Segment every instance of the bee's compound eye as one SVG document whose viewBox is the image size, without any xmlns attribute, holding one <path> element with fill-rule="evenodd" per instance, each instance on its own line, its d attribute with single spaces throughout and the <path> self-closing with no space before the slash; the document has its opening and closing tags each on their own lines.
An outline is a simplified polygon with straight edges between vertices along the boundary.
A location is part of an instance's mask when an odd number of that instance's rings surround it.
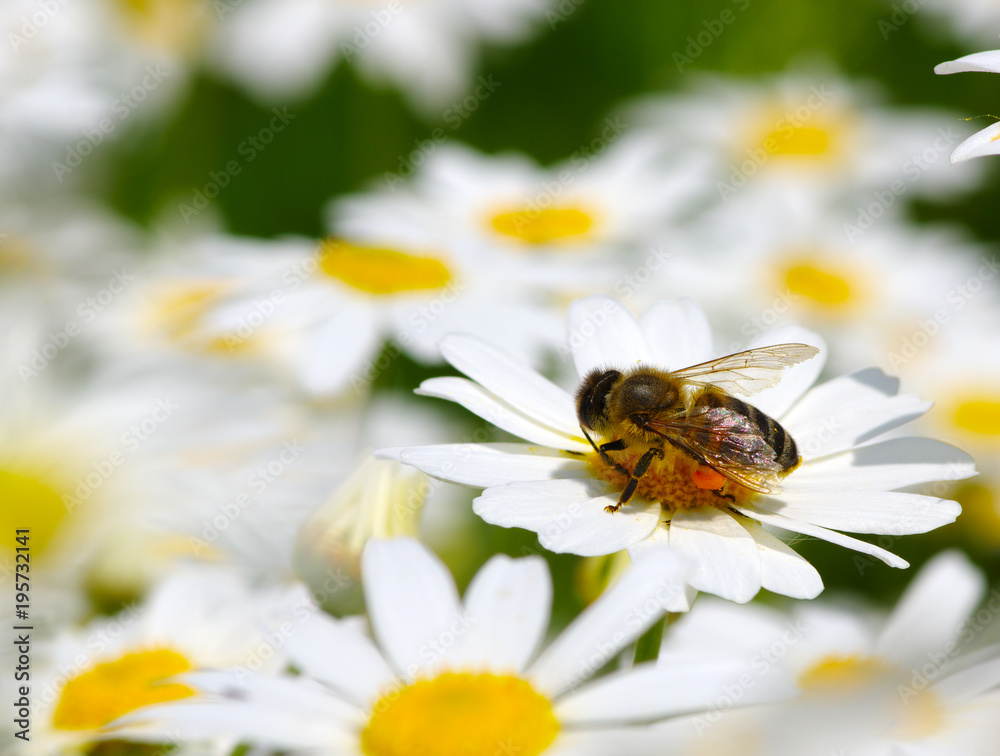
<svg viewBox="0 0 1000 756">
<path fill-rule="evenodd" d="M 612 370 L 594 370 L 586 375 L 577 393 L 577 413 L 580 424 L 584 427 L 593 430 L 600 430 L 607 420 L 606 415 L 606 407 L 608 394 L 621 375 L 620 371 Z"/>
</svg>

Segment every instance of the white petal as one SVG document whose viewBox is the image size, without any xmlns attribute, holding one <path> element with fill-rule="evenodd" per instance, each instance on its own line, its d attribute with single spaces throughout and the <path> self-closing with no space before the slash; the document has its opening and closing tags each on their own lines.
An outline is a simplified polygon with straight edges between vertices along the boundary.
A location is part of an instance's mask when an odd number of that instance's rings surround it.
<svg viewBox="0 0 1000 756">
<path fill-rule="evenodd" d="M 686 297 L 675 300 L 658 302 L 648 309 L 641 319 L 640 324 L 651 353 L 651 358 L 657 366 L 670 370 L 674 370 L 708 361 L 714 356 L 711 330 L 705 311 L 691 299 Z"/>
<path fill-rule="evenodd" d="M 731 706 L 734 698 L 733 691 L 738 691 L 741 705 L 787 697 L 794 693 L 794 686 L 776 670 L 770 670 L 767 676 L 753 675 L 747 663 L 728 660 L 697 660 L 671 659 L 656 665 L 642 665 L 627 671 L 607 676 L 568 694 L 557 703 L 556 714 L 560 721 L 578 725 L 590 724 L 603 725 L 657 720 L 670 715 Z"/>
<path fill-rule="evenodd" d="M 444 565 L 421 544 L 411 539 L 400 538 L 386 541 L 370 540 L 362 554 L 362 573 L 366 603 L 374 634 L 387 658 L 399 673 L 411 680 L 420 673 L 434 670 L 442 660 L 436 651 L 446 633 L 453 633 L 452 626 L 461 623 L 463 617 L 454 581 Z"/>
<path fill-rule="evenodd" d="M 653 363 L 652 354 L 637 322 L 623 305 L 610 297 L 596 295 L 572 302 L 568 312 L 567 337 L 578 375 L 582 378 L 594 368 L 622 368 L 634 366 L 639 362 Z"/>
<path fill-rule="evenodd" d="M 824 587 L 820 574 L 808 561 L 758 523 L 747 518 L 739 518 L 740 524 L 750 533 L 757 545 L 760 554 L 762 570 L 761 584 L 763 588 L 789 597 L 801 599 L 812 599 L 821 593 Z"/>
<path fill-rule="evenodd" d="M 700 590 L 740 603 L 745 603 L 754 597 L 761 588 L 762 571 L 759 551 L 752 537 L 732 516 L 714 506 L 677 510 L 673 515 L 668 528 L 669 545 L 688 560 L 687 582 Z"/>
<path fill-rule="evenodd" d="M 840 491 L 885 491 L 933 481 L 965 479 L 976 474 L 974 461 L 968 454 L 954 447 L 936 440 L 923 438 L 897 438 L 846 451 L 817 461 L 806 463 L 792 473 L 782 484 L 783 491 L 789 494 Z"/>
<path fill-rule="evenodd" d="M 903 492 L 834 491 L 830 493 L 787 493 L 782 498 L 760 497 L 751 504 L 755 511 L 768 513 L 804 523 L 856 533 L 886 534 L 897 535 L 923 533 L 954 521 L 962 509 L 957 502 Z"/>
<path fill-rule="evenodd" d="M 913 665 L 919 667 L 933 660 L 935 654 L 946 660 L 957 654 L 959 636 L 964 624 L 980 601 L 986 586 L 983 576 L 959 551 L 949 551 L 938 555 L 923 567 L 896 605 L 877 642 L 876 652 L 902 667 Z"/>
<path fill-rule="evenodd" d="M 489 488 L 473 502 L 474 511 L 488 522 L 506 527 L 520 527 L 536 532 L 543 547 L 557 553 L 572 553 L 584 556 L 594 556 L 608 554 L 624 549 L 645 538 L 657 525 L 660 509 L 658 504 L 635 499 L 615 513 L 604 512 L 605 506 L 616 502 L 620 492 L 603 481 L 588 478 L 514 483 Z"/>
<path fill-rule="evenodd" d="M 373 359 L 381 345 L 381 336 L 376 318 L 367 308 L 355 308 L 317 328 L 308 346 L 302 354 L 299 368 L 304 389 L 312 394 L 320 396 L 333 394 L 345 388 L 353 381 L 366 385 L 367 381 L 364 376 L 364 365 Z"/>
<path fill-rule="evenodd" d="M 974 134 L 957 146 L 951 154 L 950 161 L 953 165 L 972 158 L 1000 154 L 1000 120 Z"/>
<path fill-rule="evenodd" d="M 197 703 L 173 703 L 169 705 L 143 707 L 123 721 L 126 725 L 118 735 L 128 735 L 130 725 L 138 725 L 148 722 L 160 723 L 157 728 L 164 727 L 172 740 L 197 740 L 235 737 L 241 740 L 252 741 L 261 746 L 282 750 L 289 749 L 332 749 L 333 753 L 346 752 L 350 742 L 358 737 L 332 717 L 304 716 L 293 710 L 277 710 L 240 703 L 201 702 Z"/>
<path fill-rule="evenodd" d="M 490 392 L 473 381 L 455 377 L 441 377 L 425 380 L 414 393 L 447 399 L 457 403 L 496 426 L 531 442 L 557 449 L 572 451 L 589 452 L 593 449 L 582 436 L 569 436 L 535 421 L 501 401 Z"/>
<path fill-rule="evenodd" d="M 668 528 L 666 523 L 660 523 L 647 537 L 627 549 L 632 565 L 638 564 L 650 554 L 663 550 L 670 550 L 669 543 Z M 665 601 L 665 607 L 668 612 L 689 612 L 698 594 L 698 590 L 687 582 L 683 582 L 679 589 Z"/>
<path fill-rule="evenodd" d="M 877 546 L 819 526 L 773 514 L 749 506 L 737 507 L 736 509 L 748 517 L 764 524 L 804 535 L 814 536 L 823 540 L 874 556 L 890 566 L 898 568 L 905 568 L 909 566 L 908 562 L 897 556 Z"/>
<path fill-rule="evenodd" d="M 574 399 L 570 394 L 506 352 L 474 336 L 462 334 L 451 334 L 441 341 L 440 350 L 447 361 L 506 403 L 535 421 L 568 435 L 575 435 L 579 430 Z"/>
<path fill-rule="evenodd" d="M 992 658 L 954 673 L 935 683 L 934 688 L 934 693 L 951 702 L 960 703 L 968 701 L 990 690 L 1000 686 L 1000 646 L 995 645 L 985 650 Z"/>
<path fill-rule="evenodd" d="M 820 349 L 819 354 L 784 370 L 781 379 L 777 385 L 748 398 L 747 401 L 775 419 L 781 419 L 793 404 L 803 396 L 816 380 L 826 362 L 827 352 L 824 340 L 816 333 L 804 328 L 789 325 L 774 329 L 755 339 L 748 348 L 754 348 L 784 343 L 802 343 L 814 346 Z"/>
<path fill-rule="evenodd" d="M 391 683 L 395 676 L 373 643 L 350 626 L 317 611 L 303 623 L 297 626 L 289 637 L 288 648 L 289 657 L 304 674 L 321 681 L 359 706 L 365 706 Z"/>
<path fill-rule="evenodd" d="M 529 670 L 528 675 L 538 690 L 552 697 L 579 684 L 599 670 L 654 623 L 662 618 L 665 604 L 682 588 L 684 565 L 680 559 L 666 549 L 659 549 L 646 554 L 641 562 L 629 569 L 592 604 L 583 611 L 544 652 Z"/>
<path fill-rule="evenodd" d="M 958 59 L 938 64 L 934 69 L 935 74 L 948 74 L 960 72 L 1000 72 L 1000 49 L 969 54 Z"/>
<path fill-rule="evenodd" d="M 472 444 L 433 445 L 405 448 L 399 451 L 399 460 L 435 477 L 470 486 L 486 488 L 513 482 L 590 476 L 589 466 L 580 458 L 546 447 L 509 443 L 478 443 Z"/>
<path fill-rule="evenodd" d="M 831 380 L 812 389 L 782 418 L 782 424 L 793 437 L 804 460 L 813 459 L 862 444 L 925 413 L 933 405 L 914 395 L 891 396 L 882 391 L 885 376 L 875 368 Z"/>
<path fill-rule="evenodd" d="M 458 665 L 503 672 L 520 673 L 540 647 L 548 625 L 552 596 L 552 585 L 547 565 L 541 557 L 512 559 L 502 554 L 491 558 L 478 572 L 468 587 L 464 600 L 468 630 L 461 640 L 460 650 L 450 659 Z"/>
</svg>

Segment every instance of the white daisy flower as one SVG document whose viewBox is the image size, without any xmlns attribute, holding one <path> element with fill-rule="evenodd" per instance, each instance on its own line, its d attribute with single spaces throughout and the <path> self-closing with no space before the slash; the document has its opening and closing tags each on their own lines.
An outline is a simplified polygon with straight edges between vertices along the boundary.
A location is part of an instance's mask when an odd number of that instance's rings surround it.
<svg viewBox="0 0 1000 756">
<path fill-rule="evenodd" d="M 130 606 L 114 617 L 95 620 L 76 630 L 63 629 L 53 638 L 33 648 L 30 742 L 26 743 L 20 753 L 45 755 L 83 752 L 97 741 L 120 739 L 110 722 L 143 706 L 193 697 L 196 693 L 190 686 L 170 679 L 196 669 L 235 668 L 248 676 L 259 670 L 279 670 L 285 665 L 284 636 L 265 633 L 265 628 L 277 618 L 299 625 L 315 610 L 306 591 L 298 587 L 254 591 L 238 574 L 213 567 L 185 568 L 161 582 L 142 606 Z M 223 738 L 211 752 L 228 753 L 237 742 Z M 141 732 L 132 732 L 129 739 L 143 739 Z M 161 731 L 146 738 L 156 743 Z M 30 634 L 37 643 L 37 633 Z"/>
<path fill-rule="evenodd" d="M 796 322 L 820 333 L 829 342 L 833 372 L 846 372 L 871 364 L 898 375 L 914 353 L 965 317 L 972 299 L 987 300 L 992 296 L 990 284 L 1000 270 L 993 255 L 950 229 L 914 225 L 893 216 L 872 217 L 864 206 L 848 210 L 812 202 L 809 207 L 791 207 L 778 197 L 740 196 L 689 226 L 684 254 L 676 244 L 671 267 L 638 292 L 640 302 L 667 291 L 696 292 L 699 301 L 718 318 L 734 338 L 726 346 L 733 353 L 773 327 Z"/>
<path fill-rule="evenodd" d="M 498 265 L 515 266 L 518 260 L 530 260 L 540 272 L 536 275 L 555 293 L 590 282 L 593 289 L 599 276 L 572 270 L 571 260 L 618 270 L 623 251 L 644 250 L 710 189 L 702 162 L 683 158 L 653 163 L 658 147 L 652 140 L 621 134 L 631 125 L 616 117 L 608 119 L 600 138 L 562 163 L 543 169 L 525 156 L 514 154 L 487 156 L 455 143 L 443 143 L 429 151 L 409 180 L 388 172 L 386 190 L 339 201 L 332 207 L 332 225 L 352 237 L 422 238 L 441 240 L 448 247 L 471 247 L 477 256 L 486 256 Z"/>
<path fill-rule="evenodd" d="M 554 0 L 421 0 L 414 2 L 383 0 L 373 3 L 348 0 L 249 0 L 225 5 L 220 13 L 225 18 L 211 55 L 218 67 L 255 95 L 267 100 L 305 97 L 318 87 L 330 70 L 341 57 L 354 63 L 365 77 L 375 82 L 391 81 L 399 85 L 417 107 L 427 110 L 442 108 L 459 98 L 470 86 L 478 46 L 482 40 L 509 44 L 528 36 Z M 478 96 L 490 96 L 491 89 Z"/>
<path fill-rule="evenodd" d="M 841 377 L 809 390 L 824 364 L 823 353 L 785 370 L 779 384 L 745 400 L 777 421 L 794 440 L 802 462 L 780 481 L 780 489 L 767 495 L 730 485 L 721 497 L 693 459 L 668 447 L 663 460 L 651 462 L 649 479 L 640 478 L 636 496 L 617 512 L 604 511 L 618 502 L 628 476 L 603 462 L 583 435 L 572 394 L 490 344 L 471 336 L 453 335 L 440 344 L 445 359 L 472 379 L 445 377 L 424 381 L 417 393 L 453 400 L 528 443 L 468 444 L 407 448 L 393 452 L 400 459 L 435 477 L 485 489 L 473 507 L 487 522 L 536 531 L 544 548 L 588 556 L 628 549 L 635 554 L 666 543 L 691 561 L 686 581 L 694 588 L 743 603 L 764 588 L 798 598 L 813 598 L 823 589 L 818 571 L 767 530 L 771 527 L 824 540 L 875 556 L 895 568 L 908 563 L 882 548 L 839 532 L 895 534 L 922 533 L 953 521 L 961 509 L 955 502 L 897 490 L 926 481 L 962 479 L 974 474 L 973 462 L 965 453 L 934 440 L 918 438 L 879 439 L 883 434 L 923 413 L 931 406 L 914 395 L 897 396 L 898 382 L 873 369 Z M 639 322 L 612 298 L 593 297 L 573 303 L 569 311 L 568 340 L 578 375 L 586 376 L 597 368 L 622 370 L 636 365 L 659 370 L 674 370 L 706 361 L 715 355 L 706 315 L 690 301 L 664 302 L 650 309 Z M 823 344 L 814 333 L 792 326 L 767 333 L 750 347 L 787 343 Z M 626 447 L 619 462 L 627 467 L 639 464 Z M 612 436 L 595 438 L 595 443 L 613 442 Z"/>
<path fill-rule="evenodd" d="M 165 254 L 151 269 L 142 286 L 135 286 L 114 320 L 107 318 L 109 349 L 120 343 L 123 357 L 175 361 L 178 356 L 250 379 L 269 375 L 284 380 L 313 396 L 330 397 L 350 391 L 364 395 L 369 385 L 402 352 L 425 362 L 438 361 L 436 343 L 446 332 L 459 329 L 488 334 L 498 328 L 502 344 L 519 354 L 535 356 L 558 338 L 560 323 L 553 312 L 524 293 L 534 273 L 528 259 L 488 265 L 470 255 L 411 243 L 373 243 L 366 240 L 332 239 L 321 242 L 296 238 L 272 242 L 217 235 L 193 240 L 180 258 Z"/>
<path fill-rule="evenodd" d="M 1000 122 L 995 122 L 968 138 L 956 147 L 951 154 L 951 163 L 955 164 L 972 158 L 1000 154 L 1000 148 L 996 143 L 1000 135 Z M 1000 72 L 1000 50 L 991 50 L 983 52 L 974 53 L 952 61 L 948 61 L 937 65 L 934 70 L 936 74 L 948 74 L 962 72 Z"/>
<path fill-rule="evenodd" d="M 880 99 L 869 85 L 849 82 L 830 70 L 821 67 L 791 71 L 759 82 L 706 76 L 691 94 L 639 102 L 632 116 L 640 127 L 662 134 L 665 151 L 694 150 L 707 156 L 715 166 L 711 180 L 720 199 L 727 200 L 738 194 L 766 187 L 795 195 L 824 197 L 833 194 L 863 190 L 891 191 L 892 186 L 903 185 L 913 194 L 936 196 L 969 188 L 972 176 L 955 177 L 943 156 L 961 139 L 954 117 L 942 112 L 892 109 L 877 104 Z"/>
<path fill-rule="evenodd" d="M 1000 9 L 990 0 L 923 0 L 919 7 L 921 12 L 916 14 L 923 22 L 932 24 L 934 33 L 940 34 L 942 27 L 939 19 L 944 21 L 953 35 L 958 38 L 979 46 L 988 46 L 996 44 L 1000 25 Z M 889 6 L 884 17 L 879 23 L 879 28 L 886 39 L 897 31 L 909 18 L 905 4 L 898 6 Z"/>
<path fill-rule="evenodd" d="M 959 552 L 946 552 L 934 558 L 921 570 L 887 618 L 853 605 L 820 604 L 796 605 L 787 613 L 757 605 L 742 607 L 707 599 L 670 628 L 659 659 L 742 659 L 754 667 L 753 682 L 777 673 L 796 679 L 800 695 L 786 702 L 756 708 L 751 716 L 720 710 L 668 726 L 661 733 L 672 754 L 697 754 L 710 742 L 715 752 L 787 756 L 926 754 L 983 756 L 994 753 L 1000 725 L 1000 646 L 981 647 L 985 629 L 1000 607 L 1000 598 L 995 591 L 985 607 L 975 612 L 985 594 L 984 578 Z"/>
<path fill-rule="evenodd" d="M 540 556 L 515 559 L 496 555 L 475 576 L 461 602 L 453 580 L 443 565 L 416 541 L 371 541 L 364 554 L 365 591 L 374 642 L 349 623 L 317 615 L 289 636 L 289 653 L 299 677 L 260 675 L 238 682 L 230 674 L 198 675 L 192 681 L 213 695 L 209 700 L 159 707 L 144 716 L 191 735 L 228 734 L 266 747 L 300 749 L 318 753 L 375 756 L 421 753 L 492 756 L 499 751 L 524 755 L 621 753 L 636 733 L 627 726 L 710 706 L 727 684 L 746 670 L 745 664 L 684 662 L 641 665 L 586 682 L 662 615 L 664 605 L 681 589 L 676 556 L 656 552 L 631 570 L 542 650 L 553 592 L 548 571 Z M 754 698 L 785 694 L 783 680 L 754 692 Z"/>
</svg>

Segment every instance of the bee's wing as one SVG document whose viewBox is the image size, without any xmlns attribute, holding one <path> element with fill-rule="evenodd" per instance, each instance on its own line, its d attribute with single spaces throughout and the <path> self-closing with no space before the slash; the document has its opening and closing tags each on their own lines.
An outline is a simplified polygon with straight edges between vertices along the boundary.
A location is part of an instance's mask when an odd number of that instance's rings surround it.
<svg viewBox="0 0 1000 756">
<path fill-rule="evenodd" d="M 752 395 L 776 385 L 782 370 L 815 356 L 819 351 L 816 347 L 797 343 L 788 343 L 743 351 L 703 363 L 671 372 L 672 377 L 700 383 L 710 383 L 727 392 L 748 396 Z"/>
<path fill-rule="evenodd" d="M 646 421 L 643 428 L 657 433 L 698 461 L 711 467 L 727 478 L 748 488 L 763 493 L 775 493 L 778 489 L 774 481 L 783 468 L 777 461 L 775 452 L 759 429 L 742 416 L 723 407 L 716 407 L 699 413 L 668 419 L 654 418 Z"/>
</svg>

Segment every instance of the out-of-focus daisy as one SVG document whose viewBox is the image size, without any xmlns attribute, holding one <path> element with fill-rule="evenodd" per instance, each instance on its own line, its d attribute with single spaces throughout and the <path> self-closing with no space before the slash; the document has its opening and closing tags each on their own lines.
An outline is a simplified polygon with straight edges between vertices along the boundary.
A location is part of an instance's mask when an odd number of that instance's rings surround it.
<svg viewBox="0 0 1000 756">
<path fill-rule="evenodd" d="M 255 95 L 270 100 L 304 97 L 317 88 L 334 64 L 342 58 L 351 61 L 368 78 L 377 82 L 391 81 L 399 85 L 416 105 L 427 111 L 455 102 L 458 114 L 462 95 L 470 87 L 478 45 L 483 41 L 511 43 L 528 36 L 555 0 L 381 0 L 373 3 L 348 0 L 249 0 L 224 6 L 224 22 L 211 54 L 219 67 Z M 475 97 L 489 97 L 497 85 L 481 86 Z"/>
<path fill-rule="evenodd" d="M 921 12 L 916 14 L 927 27 L 940 34 L 943 25 L 937 20 L 942 18 L 954 36 L 983 47 L 994 45 L 997 41 L 997 30 L 1000 26 L 1000 9 L 990 0 L 923 0 L 919 7 Z M 904 7 L 894 7 L 887 4 L 884 18 L 879 22 L 884 38 L 888 39 L 889 35 L 894 34 L 911 17 Z"/>
<path fill-rule="evenodd" d="M 25 326 L 27 321 L 36 323 L 43 334 L 43 342 L 25 368 L 23 378 L 27 381 L 54 362 L 68 349 L 77 349 L 95 330 L 95 324 L 115 301 L 121 297 L 135 281 L 140 265 L 129 253 L 136 243 L 138 235 L 123 222 L 102 209 L 71 195 L 44 202 L 5 201 L 0 214 L 0 308 L 7 310 Z"/>
<path fill-rule="evenodd" d="M 395 174 L 386 174 L 387 188 L 381 192 L 340 201 L 332 209 L 333 225 L 349 235 L 368 239 L 375 235 L 439 239 L 449 246 L 470 246 L 476 254 L 513 268 L 517 259 L 529 260 L 548 274 L 548 288 L 558 291 L 582 283 L 580 263 L 611 265 L 627 252 L 643 250 L 658 240 L 669 222 L 689 210 L 710 189 L 701 160 L 681 158 L 654 164 L 656 146 L 651 140 L 623 134 L 630 124 L 610 117 L 594 151 L 582 150 L 563 163 L 544 169 L 522 155 L 485 156 L 458 144 L 445 143 L 434 148 L 408 182 Z M 598 284 L 591 275 L 591 288 Z"/>
<path fill-rule="evenodd" d="M 641 665 L 586 682 L 661 616 L 671 594 L 682 590 L 679 563 L 668 553 L 655 553 L 627 573 L 539 654 L 548 624 L 552 589 L 547 568 L 539 556 L 516 560 L 496 555 L 475 575 L 462 602 L 446 568 L 416 541 L 401 539 L 369 543 L 364 555 L 365 594 L 375 643 L 349 624 L 317 615 L 289 636 L 289 652 L 299 677 L 258 675 L 236 683 L 230 675 L 196 675 L 191 682 L 216 695 L 205 701 L 163 706 L 131 720 L 151 719 L 193 735 L 230 734 L 269 747 L 372 756 L 424 753 L 491 756 L 499 750 L 532 756 L 543 754 L 600 754 L 620 752 L 636 731 L 628 726 L 707 707 L 746 669 L 745 664 L 677 662 Z M 764 685 L 747 698 L 784 693 L 777 675 L 768 691 Z"/>
<path fill-rule="evenodd" d="M 264 633 L 264 629 L 278 620 L 288 623 L 286 629 L 302 623 L 315 609 L 302 587 L 254 590 L 237 574 L 214 567 L 186 568 L 165 579 L 142 606 L 131 606 L 114 617 L 95 620 L 78 629 L 65 629 L 33 651 L 31 736 L 21 753 L 31 754 L 82 752 L 99 741 L 119 739 L 111 722 L 146 705 L 187 699 L 197 694 L 193 688 L 172 678 L 192 670 L 234 668 L 234 674 L 250 675 L 259 670 L 278 670 L 285 664 L 284 635 Z M 234 738 L 223 738 L 215 752 L 227 753 L 235 744 Z M 147 739 L 157 742 L 162 733 L 155 733 Z M 141 738 L 141 733 L 132 732 L 130 739 Z"/>
<path fill-rule="evenodd" d="M 0 11 L 0 29 L 6 42 L 0 56 L 0 175 L 28 176 L 45 194 L 67 182 L 74 183 L 79 169 L 85 171 L 105 143 L 120 139 L 135 123 L 158 116 L 182 88 L 191 58 L 189 46 L 202 36 L 198 31 L 212 21 L 216 15 L 209 0 L 152 0 L 148 2 L 122 2 L 118 0 L 87 0 L 53 5 L 40 0 L 4 3 Z"/>
<path fill-rule="evenodd" d="M 714 752 L 787 756 L 929 754 L 993 754 L 1000 724 L 1000 646 L 981 647 L 985 628 L 996 613 L 996 593 L 987 608 L 974 613 L 985 592 L 983 576 L 958 552 L 946 552 L 923 567 L 889 616 L 883 619 L 856 605 L 796 605 L 789 614 L 760 606 L 737 607 L 707 598 L 671 628 L 659 659 L 741 659 L 753 666 L 752 683 L 777 673 L 797 679 L 799 695 L 787 702 L 756 708 L 751 716 L 720 710 L 666 727 L 660 734 L 672 753 L 696 754 L 710 742 Z"/>
<path fill-rule="evenodd" d="M 1000 154 L 1000 148 L 997 144 L 997 140 L 1000 136 L 1000 122 L 995 122 L 968 138 L 956 147 L 951 154 L 951 163 L 955 164 L 972 158 Z M 938 74 L 948 74 L 962 72 L 991 72 L 1000 73 L 1000 50 L 991 50 L 983 52 L 971 54 L 955 60 L 938 64 L 933 71 Z"/>
<path fill-rule="evenodd" d="M 423 361 L 437 362 L 436 341 L 454 329 L 483 334 L 498 329 L 500 342 L 519 354 L 536 355 L 558 337 L 559 319 L 542 304 L 533 302 L 525 284 L 535 275 L 529 261 L 506 260 L 507 265 L 489 265 L 449 250 L 399 243 L 389 245 L 339 238 L 318 243 L 303 238 L 266 242 L 219 235 L 194 240 L 180 260 L 166 256 L 150 270 L 146 284 L 136 287 L 109 324 L 108 348 L 122 343 L 129 355 L 161 361 L 182 357 L 248 376 L 266 374 L 281 378 L 316 396 L 331 396 L 352 390 L 358 395 L 403 352 Z"/>
<path fill-rule="evenodd" d="M 640 102 L 632 116 L 639 125 L 663 136 L 665 150 L 672 151 L 682 144 L 685 150 L 698 150 L 714 162 L 712 181 L 721 200 L 765 186 L 780 189 L 790 194 L 823 196 L 860 190 L 888 190 L 897 183 L 911 186 L 912 194 L 939 196 L 947 192 L 969 188 L 972 176 L 957 177 L 949 171 L 945 155 L 961 138 L 951 118 L 931 111 L 893 110 L 879 105 L 869 86 L 851 83 L 826 68 L 817 68 L 787 72 L 770 80 L 749 82 L 718 77 L 703 78 L 692 94 Z"/>
<path fill-rule="evenodd" d="M 892 217 L 873 218 L 862 205 L 847 212 L 825 204 L 794 208 L 775 197 L 738 198 L 718 208 L 690 227 L 689 252 L 676 254 L 672 266 L 639 292 L 641 300 L 664 290 L 697 292 L 700 302 L 735 331 L 729 351 L 737 351 L 772 327 L 796 322 L 819 332 L 829 342 L 834 371 L 848 371 L 874 364 L 893 374 L 900 374 L 902 362 L 912 356 L 914 339 L 922 346 L 965 315 L 974 299 L 997 299 L 989 291 L 1000 270 L 991 253 L 966 241 L 952 230 L 912 225 Z"/>
<path fill-rule="evenodd" d="M 488 523 L 533 530 L 547 549 L 590 556 L 626 549 L 636 553 L 667 543 L 691 561 L 686 580 L 695 588 L 741 602 L 749 601 L 762 587 L 794 597 L 812 598 L 823 589 L 817 570 L 766 529 L 772 527 L 824 540 L 875 556 L 894 567 L 907 567 L 907 562 L 877 546 L 837 532 L 901 534 L 926 532 L 954 520 L 961 509 L 955 502 L 896 490 L 925 481 L 962 479 L 975 473 L 971 459 L 959 450 L 930 439 L 902 438 L 880 441 L 881 435 L 927 411 L 929 404 L 912 395 L 897 396 L 898 382 L 873 369 L 841 377 L 809 390 L 824 364 L 823 354 L 786 369 L 779 384 L 745 400 L 780 422 L 796 443 L 803 462 L 782 480 L 779 492 L 761 495 L 744 488 L 728 500 L 698 486 L 695 461 L 682 454 L 668 455 L 647 484 L 640 481 L 636 497 L 614 514 L 604 508 L 617 502 L 626 481 L 621 473 L 602 464 L 582 434 L 572 395 L 485 341 L 456 335 L 442 341 L 442 353 L 451 364 L 471 378 L 436 378 L 424 382 L 418 392 L 455 401 L 528 443 L 472 444 L 407 448 L 393 454 L 433 476 L 486 489 L 473 506 Z M 597 296 L 576 302 L 570 308 L 567 339 L 580 377 L 597 368 L 642 366 L 669 371 L 700 363 L 715 356 L 707 317 L 692 301 L 664 302 L 652 308 L 638 322 L 615 300 Z M 822 344 L 814 333 L 790 326 L 764 334 L 751 348 L 782 343 Z"/>
</svg>

